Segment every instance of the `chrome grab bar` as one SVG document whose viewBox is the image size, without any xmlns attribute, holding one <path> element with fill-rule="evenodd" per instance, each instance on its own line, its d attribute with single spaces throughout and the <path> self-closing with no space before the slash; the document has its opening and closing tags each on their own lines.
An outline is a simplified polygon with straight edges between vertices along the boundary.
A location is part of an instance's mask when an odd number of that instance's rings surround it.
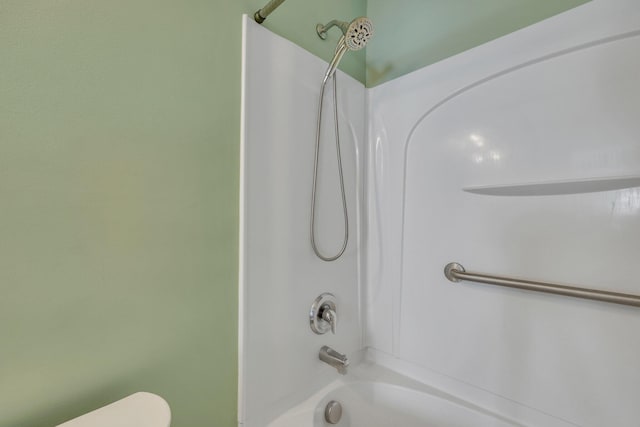
<svg viewBox="0 0 640 427">
<path fill-rule="evenodd" d="M 458 282 L 462 280 L 526 290 L 560 295 L 606 302 L 631 306 L 640 307 L 640 296 L 607 291 L 584 288 L 530 280 L 507 277 L 495 276 L 487 274 L 474 272 L 467 272 L 461 264 L 453 262 L 446 265 L 444 271 L 445 277 L 452 282 Z"/>
</svg>

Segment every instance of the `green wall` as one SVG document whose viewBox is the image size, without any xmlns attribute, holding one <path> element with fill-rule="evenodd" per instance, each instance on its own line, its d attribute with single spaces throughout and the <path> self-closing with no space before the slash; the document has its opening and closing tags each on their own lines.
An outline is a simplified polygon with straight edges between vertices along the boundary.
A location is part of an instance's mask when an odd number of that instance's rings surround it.
<svg viewBox="0 0 640 427">
<path fill-rule="evenodd" d="M 0 427 L 48 427 L 142 389 L 164 395 L 172 407 L 175 427 L 205 426 L 228 427 L 236 425 L 237 362 L 237 283 L 241 14 L 255 12 L 264 2 L 244 0 L 2 0 L 0 8 Z M 364 15 L 364 1 L 326 0 L 314 2 L 288 0 L 267 22 L 268 26 L 328 60 L 333 52 L 337 33 L 328 44 L 314 35 L 315 22 Z M 364 81 L 363 54 L 345 57 L 344 69 Z"/>
<path fill-rule="evenodd" d="M 376 32 L 375 37 L 367 48 L 367 86 L 373 86 L 393 79 L 527 26 L 584 3 L 589 0 L 393 0 L 367 0 L 367 14 L 374 22 Z"/>
</svg>

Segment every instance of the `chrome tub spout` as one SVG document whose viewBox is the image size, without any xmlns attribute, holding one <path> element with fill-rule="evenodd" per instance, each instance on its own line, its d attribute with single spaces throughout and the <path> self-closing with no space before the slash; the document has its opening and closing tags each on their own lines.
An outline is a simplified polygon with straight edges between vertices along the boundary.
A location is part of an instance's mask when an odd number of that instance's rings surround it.
<svg viewBox="0 0 640 427">
<path fill-rule="evenodd" d="M 346 369 L 349 364 L 349 362 L 346 355 L 340 353 L 327 346 L 323 346 L 320 350 L 319 355 L 320 360 L 337 369 L 338 372 L 343 375 L 348 371 Z"/>
</svg>

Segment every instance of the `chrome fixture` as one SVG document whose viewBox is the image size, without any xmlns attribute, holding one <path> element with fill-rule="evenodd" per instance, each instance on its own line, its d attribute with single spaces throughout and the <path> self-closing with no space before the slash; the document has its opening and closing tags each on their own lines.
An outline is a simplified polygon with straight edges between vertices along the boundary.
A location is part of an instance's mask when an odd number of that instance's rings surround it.
<svg viewBox="0 0 640 427">
<path fill-rule="evenodd" d="M 347 50 L 355 51 L 364 48 L 373 33 L 373 24 L 367 17 L 359 17 L 349 23 L 333 20 L 326 25 L 318 24 L 316 30 L 320 38 L 326 39 L 326 31 L 335 25 L 342 30 L 343 34 L 338 43 L 333 57 L 325 74 L 321 86 L 318 111 L 316 134 L 316 141 L 312 190 L 310 237 L 312 249 L 319 258 L 324 261 L 334 261 L 341 257 L 347 246 L 349 236 L 348 227 L 348 217 L 341 156 L 338 120 L 337 93 L 337 82 L 335 74 L 338 65 Z M 334 255 L 325 255 L 320 252 L 315 241 L 315 214 L 320 138 L 324 93 L 326 84 L 329 78 L 333 78 L 333 95 L 336 148 L 344 222 L 344 234 L 342 248 Z"/>
<path fill-rule="evenodd" d="M 570 286 L 538 281 L 528 280 L 509 277 L 494 276 L 488 274 L 473 272 L 466 272 L 462 265 L 453 262 L 446 265 L 444 271 L 446 278 L 452 282 L 458 282 L 462 280 L 526 290 L 593 300 L 604 302 L 640 307 L 640 296 L 628 294 Z"/>
<path fill-rule="evenodd" d="M 336 351 L 327 346 L 323 346 L 320 350 L 319 355 L 319 359 L 324 362 L 337 369 L 340 374 L 345 375 L 347 372 L 346 368 L 348 367 L 349 363 L 347 356 Z"/>
<path fill-rule="evenodd" d="M 257 23 L 262 24 L 268 16 L 270 14 L 286 0 L 271 0 L 268 4 L 254 13 L 254 19 Z"/>
<path fill-rule="evenodd" d="M 340 420 L 342 416 L 342 406 L 339 402 L 332 400 L 326 405 L 325 410 L 325 421 L 330 424 L 337 424 Z"/>
<path fill-rule="evenodd" d="M 337 313 L 335 296 L 330 293 L 323 293 L 314 300 L 309 313 L 310 326 L 312 331 L 317 334 L 321 335 L 327 333 L 330 329 L 333 334 L 336 334 L 337 324 Z"/>
<path fill-rule="evenodd" d="M 334 20 L 325 25 L 317 24 L 316 31 L 319 37 L 324 40 L 327 38 L 327 31 L 334 26 L 340 28 L 343 34 L 338 43 L 335 54 L 325 75 L 323 82 L 324 83 L 334 74 L 337 67 L 343 56 L 347 50 L 356 51 L 364 48 L 373 34 L 373 25 L 371 20 L 366 17 L 359 17 L 350 22 Z"/>
</svg>

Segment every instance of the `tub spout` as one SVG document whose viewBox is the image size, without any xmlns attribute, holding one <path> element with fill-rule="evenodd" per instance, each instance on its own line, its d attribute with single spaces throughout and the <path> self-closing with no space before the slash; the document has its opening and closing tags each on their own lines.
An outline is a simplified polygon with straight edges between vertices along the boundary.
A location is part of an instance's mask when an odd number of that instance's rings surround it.
<svg viewBox="0 0 640 427">
<path fill-rule="evenodd" d="M 323 346 L 320 350 L 319 355 L 319 359 L 324 362 L 337 369 L 338 372 L 343 375 L 347 373 L 346 369 L 349 364 L 349 362 L 346 355 L 340 353 L 327 346 Z"/>
</svg>

